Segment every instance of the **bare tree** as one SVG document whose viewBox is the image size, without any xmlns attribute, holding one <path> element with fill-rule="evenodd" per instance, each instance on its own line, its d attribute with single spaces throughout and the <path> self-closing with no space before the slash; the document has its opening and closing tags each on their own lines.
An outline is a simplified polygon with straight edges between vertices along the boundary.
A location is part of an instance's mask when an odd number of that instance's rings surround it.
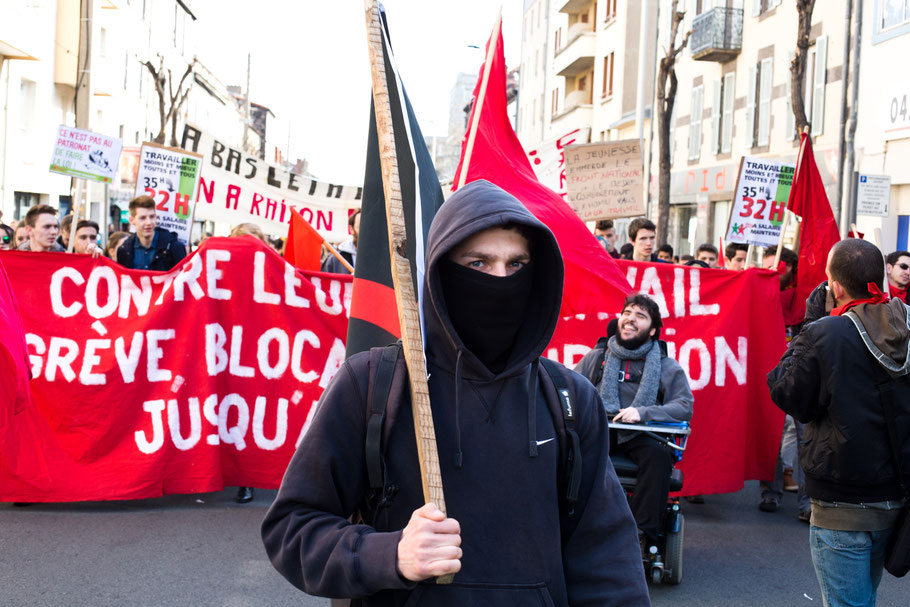
<svg viewBox="0 0 910 607">
<path fill-rule="evenodd" d="M 179 112 L 185 102 L 191 89 L 191 85 L 184 86 L 189 76 L 193 73 L 196 62 L 195 58 L 190 62 L 175 88 L 173 75 L 170 68 L 165 69 L 164 58 L 160 56 L 160 62 L 157 69 L 149 60 L 143 63 L 151 74 L 154 80 L 159 102 L 159 109 L 160 129 L 153 141 L 160 144 L 165 144 L 167 126 L 169 122 L 171 132 L 169 145 L 174 147 L 178 145 L 176 135 Z"/>
<path fill-rule="evenodd" d="M 660 61 L 657 88 L 657 100 L 659 154 L 657 242 L 667 242 L 668 233 L 670 198 L 671 159 L 670 141 L 670 122 L 675 104 L 678 85 L 675 66 L 678 56 L 687 45 L 691 30 L 685 33 L 678 47 L 676 45 L 679 28 L 685 16 L 685 12 L 678 11 L 678 0 L 672 0 L 671 9 L 672 16 L 669 40 L 669 45 Z"/>
<path fill-rule="evenodd" d="M 807 64 L 812 15 L 814 8 L 815 0 L 796 0 L 796 6 L 798 13 L 798 28 L 796 46 L 796 50 L 790 66 L 791 76 L 791 105 L 795 120 L 796 128 L 799 134 L 809 124 L 805 112 L 805 76 Z"/>
</svg>

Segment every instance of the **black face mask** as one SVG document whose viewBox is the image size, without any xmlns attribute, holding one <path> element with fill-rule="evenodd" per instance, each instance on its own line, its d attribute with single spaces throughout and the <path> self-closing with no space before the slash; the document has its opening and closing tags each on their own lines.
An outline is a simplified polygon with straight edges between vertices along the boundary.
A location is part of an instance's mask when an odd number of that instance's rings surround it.
<svg viewBox="0 0 910 607">
<path fill-rule="evenodd" d="M 449 317 L 458 335 L 467 347 L 491 372 L 498 373 L 504 370 L 516 336 L 525 319 L 525 313 L 534 281 L 534 269 L 528 264 L 516 273 L 505 277 L 494 276 L 463 266 L 445 258 L 439 263 L 439 275 Z"/>
</svg>

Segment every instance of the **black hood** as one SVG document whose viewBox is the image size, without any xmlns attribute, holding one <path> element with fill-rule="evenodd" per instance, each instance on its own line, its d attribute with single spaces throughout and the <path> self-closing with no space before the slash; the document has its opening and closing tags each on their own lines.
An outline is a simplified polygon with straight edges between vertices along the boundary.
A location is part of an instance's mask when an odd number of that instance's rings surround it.
<svg viewBox="0 0 910 607">
<path fill-rule="evenodd" d="M 560 251 L 553 233 L 529 212 L 518 199 L 488 181 L 479 180 L 462 187 L 443 204 L 435 215 L 429 232 L 427 244 L 424 310 L 427 335 L 427 357 L 443 368 L 454 368 L 458 353 L 462 352 L 465 378 L 484 380 L 520 373 L 541 355 L 552 337 L 558 320 L 562 297 L 564 269 Z M 531 299 L 526 308 L 525 317 L 504 371 L 494 376 L 466 346 L 455 330 L 447 309 L 439 274 L 439 262 L 460 242 L 480 231 L 509 223 L 527 226 L 534 234 L 531 250 L 532 264 L 528 267 L 535 273 Z"/>
</svg>

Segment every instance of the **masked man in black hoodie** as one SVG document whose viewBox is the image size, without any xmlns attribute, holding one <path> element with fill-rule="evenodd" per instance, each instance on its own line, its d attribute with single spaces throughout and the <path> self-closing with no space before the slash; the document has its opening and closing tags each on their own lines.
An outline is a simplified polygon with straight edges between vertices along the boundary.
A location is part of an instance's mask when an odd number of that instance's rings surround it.
<svg viewBox="0 0 910 607">
<path fill-rule="evenodd" d="M 907 306 L 899 300 L 888 301 L 880 292 L 885 269 L 881 253 L 873 244 L 859 239 L 845 239 L 832 247 L 827 261 L 828 291 L 834 306 L 828 317 L 817 288 L 807 303 L 807 321 L 819 315 L 792 342 L 777 367 L 767 375 L 771 396 L 776 405 L 805 425 L 800 458 L 804 470 L 806 492 L 811 499 L 810 552 L 826 605 L 874 605 L 883 567 L 885 550 L 910 482 L 910 323 Z"/>
<path fill-rule="evenodd" d="M 428 379 L 448 518 L 432 504 L 424 504 L 410 405 L 396 407 L 385 441 L 385 475 L 398 489 L 389 504 L 364 525 L 348 520 L 361 506 L 369 489 L 364 451 L 370 354 L 364 353 L 349 358 L 326 389 L 312 424 L 289 466 L 276 499 L 262 525 L 263 540 L 274 566 L 291 582 L 308 593 L 325 596 L 363 598 L 363 605 L 498 605 L 649 605 L 649 600 L 638 551 L 634 523 L 608 456 L 607 422 L 596 391 L 583 378 L 563 369 L 573 394 L 582 465 L 578 498 L 572 509 L 566 509 L 560 487 L 560 432 L 546 401 L 538 358 L 551 338 L 559 316 L 563 279 L 562 259 L 554 235 L 515 198 L 488 182 L 478 181 L 461 188 L 438 211 L 428 235 L 424 308 L 427 336 Z M 437 585 L 433 577 L 456 572 L 454 584 Z"/>
</svg>

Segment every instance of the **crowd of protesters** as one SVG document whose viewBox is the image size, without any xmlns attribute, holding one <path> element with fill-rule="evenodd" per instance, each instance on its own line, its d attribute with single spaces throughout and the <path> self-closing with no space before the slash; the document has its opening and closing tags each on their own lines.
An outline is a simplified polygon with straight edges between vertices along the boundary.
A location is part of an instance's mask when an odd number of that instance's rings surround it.
<svg viewBox="0 0 910 607">
<path fill-rule="evenodd" d="M 789 349 L 768 379 L 773 401 L 787 413 L 773 478 L 761 481 L 758 508 L 767 514 L 779 511 L 784 492 L 796 492 L 799 520 L 810 525 L 812 559 L 827 604 L 873 604 L 883 565 L 884 546 L 904 502 L 897 472 L 890 466 L 889 438 L 882 428 L 892 423 L 886 418 L 874 420 L 851 419 L 857 407 L 889 379 L 903 391 L 895 392 L 894 404 L 904 416 L 909 373 L 907 308 L 897 303 L 910 304 L 910 252 L 898 250 L 883 256 L 873 244 L 851 238 L 834 246 L 827 260 L 828 281 L 818 286 L 806 302 L 795 301 L 799 256 L 787 247 L 762 249 L 760 267 L 779 274 L 781 306 Z M 21 220 L 6 226 L 0 217 L 0 251 L 61 252 L 106 257 L 129 269 L 169 271 L 189 254 L 176 233 L 160 228 L 153 198 L 139 195 L 128 204 L 131 233 L 109 227 L 105 247 L 99 246 L 100 225 L 84 218 L 75 223 L 72 214 L 58 219 L 56 208 L 41 203 L 29 209 Z M 597 221 L 593 233 L 608 255 L 616 259 L 736 271 L 747 270 L 753 263 L 746 244 L 729 243 L 720 250 L 711 243 L 700 244 L 693 255 L 677 255 L 671 244 L 658 245 L 656 224 L 643 217 L 631 221 L 625 238 L 621 238 L 612 220 Z M 656 304 L 638 294 L 624 306 L 617 346 L 602 339 L 585 359 L 588 379 L 609 360 L 635 362 L 645 370 L 639 374 L 660 400 L 669 392 L 653 373 L 648 385 L 647 357 L 661 324 Z M 632 504 L 642 547 L 656 535 L 655 506 L 667 501 L 665 468 L 671 465 L 668 454 L 656 453 L 662 457 L 650 479 L 660 478 L 659 486 L 641 488 L 641 504 Z M 637 407 L 639 384 L 627 394 L 601 382 L 603 370 L 593 384 L 616 405 L 607 412 L 624 422 L 644 421 L 648 407 Z M 338 246 L 337 253 L 353 266 L 356 260 L 360 221 L 359 210 L 349 216 L 349 238 Z M 860 434 L 877 447 L 860 456 L 852 445 L 830 440 L 847 432 Z M 252 237 L 275 247 L 275 243 L 256 224 L 246 223 L 235 226 L 230 237 Z M 678 392 L 681 419 L 690 419 L 693 410 L 691 390 L 679 383 Z M 347 273 L 335 255 L 325 255 L 322 271 Z M 244 504 L 254 498 L 253 488 L 240 486 L 235 500 Z M 856 371 L 852 377 L 838 375 L 836 358 Z M 646 451 L 648 461 L 655 459 L 656 446 L 637 436 Z M 683 376 L 675 362 L 654 354 L 669 371 Z M 836 532 L 854 542 L 847 548 L 837 545 Z M 639 443 L 620 440 L 617 446 L 629 451 Z M 849 569 L 852 582 L 844 585 L 837 580 Z M 906 461 L 907 441 L 896 447 Z M 855 480 L 874 475 L 877 485 Z M 893 429 L 907 439 L 904 423 Z M 703 504 L 703 496 L 688 496 L 689 501 Z M 859 322 L 866 327 L 865 332 L 852 329 Z"/>
</svg>

